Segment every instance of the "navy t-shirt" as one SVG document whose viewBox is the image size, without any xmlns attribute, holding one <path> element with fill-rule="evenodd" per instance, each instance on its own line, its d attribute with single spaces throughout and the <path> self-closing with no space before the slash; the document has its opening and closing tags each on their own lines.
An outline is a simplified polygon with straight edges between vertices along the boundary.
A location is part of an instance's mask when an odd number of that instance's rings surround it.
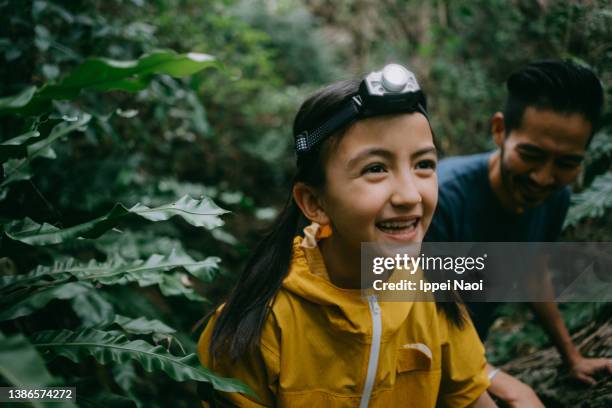
<svg viewBox="0 0 612 408">
<path fill-rule="evenodd" d="M 527 209 L 521 214 L 514 214 L 504 209 L 491 188 L 488 176 L 488 162 L 491 152 L 472 155 L 447 158 L 439 162 L 438 169 L 439 196 L 437 207 L 431 224 L 426 235 L 425 241 L 442 242 L 551 242 L 558 238 L 569 206 L 570 196 L 569 188 L 562 189 L 554 193 L 541 205 L 535 208 Z M 493 321 L 496 304 L 488 303 L 473 303 L 469 305 L 474 323 L 480 336 L 484 340 Z"/>
</svg>

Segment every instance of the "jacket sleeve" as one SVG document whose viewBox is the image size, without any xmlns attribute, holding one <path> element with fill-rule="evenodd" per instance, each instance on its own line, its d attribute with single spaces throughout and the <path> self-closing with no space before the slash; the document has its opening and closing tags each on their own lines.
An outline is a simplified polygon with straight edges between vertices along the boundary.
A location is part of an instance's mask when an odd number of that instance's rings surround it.
<svg viewBox="0 0 612 408">
<path fill-rule="evenodd" d="M 486 370 L 485 350 L 469 317 L 463 327 L 459 327 L 447 319 L 443 311 L 438 310 L 438 319 L 440 323 L 440 329 L 442 344 L 442 377 L 437 406 L 457 408 L 471 406 L 489 386 L 488 376 Z"/>
<path fill-rule="evenodd" d="M 248 408 L 271 407 L 275 405 L 275 401 L 280 363 L 277 339 L 271 313 L 262 331 L 260 344 L 240 359 L 236 361 L 230 361 L 222 356 L 213 359 L 208 350 L 213 329 L 220 310 L 220 308 L 209 321 L 198 342 L 198 354 L 202 365 L 220 376 L 235 378 L 242 382 L 255 392 L 259 399 L 240 393 L 215 392 L 216 407 L 243 407 Z M 210 406 L 203 400 L 203 407 Z"/>
</svg>

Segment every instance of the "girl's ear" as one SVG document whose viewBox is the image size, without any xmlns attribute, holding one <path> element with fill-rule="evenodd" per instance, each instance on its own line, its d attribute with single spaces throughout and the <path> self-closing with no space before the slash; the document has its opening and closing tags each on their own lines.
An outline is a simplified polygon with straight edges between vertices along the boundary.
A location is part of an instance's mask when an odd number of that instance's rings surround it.
<svg viewBox="0 0 612 408">
<path fill-rule="evenodd" d="M 496 112 L 493 116 L 491 120 L 491 130 L 493 138 L 494 143 L 499 147 L 501 147 L 504 141 L 505 137 L 505 131 L 504 116 L 502 112 Z"/>
<path fill-rule="evenodd" d="M 296 203 L 306 218 L 321 225 L 329 225 L 330 220 L 324 209 L 321 205 L 321 199 L 320 194 L 316 189 L 301 182 L 297 182 L 293 187 L 293 197 Z"/>
</svg>

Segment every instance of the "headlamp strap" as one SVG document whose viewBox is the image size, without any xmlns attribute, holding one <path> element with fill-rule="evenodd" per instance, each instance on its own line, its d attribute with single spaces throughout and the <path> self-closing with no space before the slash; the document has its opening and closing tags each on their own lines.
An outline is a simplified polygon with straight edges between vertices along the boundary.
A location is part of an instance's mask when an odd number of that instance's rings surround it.
<svg viewBox="0 0 612 408">
<path fill-rule="evenodd" d="M 305 153 L 309 151 L 322 140 L 329 136 L 334 132 L 346 126 L 360 118 L 369 116 L 367 112 L 363 111 L 363 102 L 360 95 L 353 95 L 344 105 L 339 112 L 331 117 L 320 126 L 310 132 L 306 130 L 297 135 L 295 142 L 295 146 L 297 154 Z M 418 103 L 413 110 L 421 112 L 427 119 L 430 123 L 428 114 L 423 105 Z"/>
<path fill-rule="evenodd" d="M 296 137 L 295 142 L 296 151 L 299 153 L 303 153 L 308 151 L 319 142 L 337 130 L 346 126 L 358 118 L 362 104 L 361 98 L 359 95 L 355 95 L 345 103 L 341 110 L 326 121 L 320 126 L 311 132 L 307 131 L 303 131 Z"/>
</svg>

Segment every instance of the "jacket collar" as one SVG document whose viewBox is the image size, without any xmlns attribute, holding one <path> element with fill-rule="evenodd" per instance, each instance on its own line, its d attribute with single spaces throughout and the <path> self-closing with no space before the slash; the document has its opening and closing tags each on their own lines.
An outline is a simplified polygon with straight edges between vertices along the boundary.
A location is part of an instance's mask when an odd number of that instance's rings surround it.
<svg viewBox="0 0 612 408">
<path fill-rule="evenodd" d="M 301 246 L 302 237 L 295 237 L 293 244 L 292 259 L 289 272 L 282 285 L 284 289 L 292 294 L 309 302 L 322 306 L 321 311 L 332 327 L 345 331 L 371 336 L 372 326 L 368 302 L 359 289 L 345 289 L 337 287 L 329 280 L 323 257 L 317 247 L 305 248 Z M 380 302 L 382 318 L 383 338 L 396 332 L 404 323 L 412 307 L 413 302 L 394 302 Z"/>
</svg>

